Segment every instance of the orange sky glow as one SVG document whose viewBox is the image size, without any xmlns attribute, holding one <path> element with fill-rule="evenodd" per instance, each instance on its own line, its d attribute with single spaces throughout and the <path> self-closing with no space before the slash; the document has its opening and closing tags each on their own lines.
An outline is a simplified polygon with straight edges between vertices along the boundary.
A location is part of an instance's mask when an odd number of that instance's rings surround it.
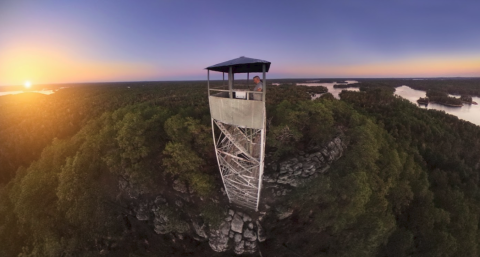
<svg viewBox="0 0 480 257">
<path fill-rule="evenodd" d="M 107 81 L 140 80 L 150 76 L 162 73 L 154 67 L 148 64 L 116 61 L 95 61 L 87 60 L 73 54 L 46 47 L 42 48 L 31 46 L 18 46 L 8 51 L 0 57 L 0 73 L 1 83 L 5 85 L 19 85 L 28 80 L 35 84 L 84 82 Z"/>
<path fill-rule="evenodd" d="M 34 84 L 63 83 L 135 80 L 148 80 L 174 74 L 179 76 L 188 73 L 203 75 L 203 66 L 198 70 L 184 70 L 175 72 L 171 70 L 165 70 L 152 64 L 139 62 L 137 63 L 117 61 L 96 61 L 88 60 L 67 52 L 63 52 L 48 47 L 40 48 L 33 46 L 18 46 L 10 50 L 0 57 L 0 76 L 2 85 L 22 85 L 27 79 Z M 400 60 L 374 64 L 337 66 L 333 65 L 291 66 L 287 63 L 274 65 L 272 70 L 279 76 L 287 78 L 291 75 L 297 77 L 301 76 L 310 77 L 425 77 L 448 76 L 480 76 L 480 56 L 474 57 L 453 57 L 442 59 L 432 57 Z"/>
</svg>

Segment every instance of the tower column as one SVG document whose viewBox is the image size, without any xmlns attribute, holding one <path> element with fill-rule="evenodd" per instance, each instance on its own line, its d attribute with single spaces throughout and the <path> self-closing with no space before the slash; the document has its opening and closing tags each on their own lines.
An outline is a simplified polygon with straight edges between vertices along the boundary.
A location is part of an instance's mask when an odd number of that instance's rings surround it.
<svg viewBox="0 0 480 257">
<path fill-rule="evenodd" d="M 232 66 L 230 66 L 229 69 L 228 81 L 229 93 L 229 98 L 233 98 L 233 92 L 232 94 L 233 88 L 233 75 Z"/>
<path fill-rule="evenodd" d="M 263 91 L 262 89 L 263 93 L 262 100 L 263 101 L 265 102 L 266 98 L 265 100 L 266 90 L 266 83 L 267 85 L 266 81 L 265 68 L 265 64 L 262 64 L 263 80 Z"/>
</svg>

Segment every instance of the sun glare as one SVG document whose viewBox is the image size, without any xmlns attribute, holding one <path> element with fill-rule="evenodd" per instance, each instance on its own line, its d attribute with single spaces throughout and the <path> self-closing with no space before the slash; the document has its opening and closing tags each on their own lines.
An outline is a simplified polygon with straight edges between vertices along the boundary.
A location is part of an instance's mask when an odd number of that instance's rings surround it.
<svg viewBox="0 0 480 257">
<path fill-rule="evenodd" d="M 30 88 L 31 86 L 31 82 L 29 81 L 25 81 L 24 85 L 26 89 L 27 88 Z"/>
</svg>

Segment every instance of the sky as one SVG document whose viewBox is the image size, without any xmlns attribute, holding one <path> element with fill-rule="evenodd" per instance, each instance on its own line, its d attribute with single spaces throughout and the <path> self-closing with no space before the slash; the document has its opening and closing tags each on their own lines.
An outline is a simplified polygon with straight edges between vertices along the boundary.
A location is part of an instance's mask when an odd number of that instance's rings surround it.
<svg viewBox="0 0 480 257">
<path fill-rule="evenodd" d="M 266 78 L 318 78 L 415 77 L 480 77 L 480 0 L 447 1 L 443 0 L 371 0 L 275 1 L 145 0 L 141 1 L 45 0 L 0 0 L 0 85 L 22 85 L 26 80 L 34 84 L 121 81 L 206 80 L 206 67 L 242 56 L 270 61 L 272 65 Z M 219 79 L 222 74 L 212 73 L 212 79 Z"/>
</svg>

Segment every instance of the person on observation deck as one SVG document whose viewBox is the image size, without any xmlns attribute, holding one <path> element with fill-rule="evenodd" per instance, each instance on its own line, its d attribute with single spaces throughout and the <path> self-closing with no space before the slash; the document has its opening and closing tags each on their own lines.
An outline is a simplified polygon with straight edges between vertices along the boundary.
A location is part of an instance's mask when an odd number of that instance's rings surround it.
<svg viewBox="0 0 480 257">
<path fill-rule="evenodd" d="M 261 91 L 263 90 L 263 86 L 262 82 L 263 83 L 260 78 L 259 76 L 255 76 L 253 79 L 253 80 L 256 85 L 254 89 L 254 91 L 262 92 Z"/>
<path fill-rule="evenodd" d="M 255 86 L 254 91 L 258 92 L 262 92 L 263 88 L 263 83 L 259 76 L 255 76 L 253 79 Z M 261 101 L 262 99 L 262 94 L 256 93 L 252 93 L 254 94 L 249 94 L 251 95 L 250 99 L 257 100 L 257 101 Z"/>
</svg>

